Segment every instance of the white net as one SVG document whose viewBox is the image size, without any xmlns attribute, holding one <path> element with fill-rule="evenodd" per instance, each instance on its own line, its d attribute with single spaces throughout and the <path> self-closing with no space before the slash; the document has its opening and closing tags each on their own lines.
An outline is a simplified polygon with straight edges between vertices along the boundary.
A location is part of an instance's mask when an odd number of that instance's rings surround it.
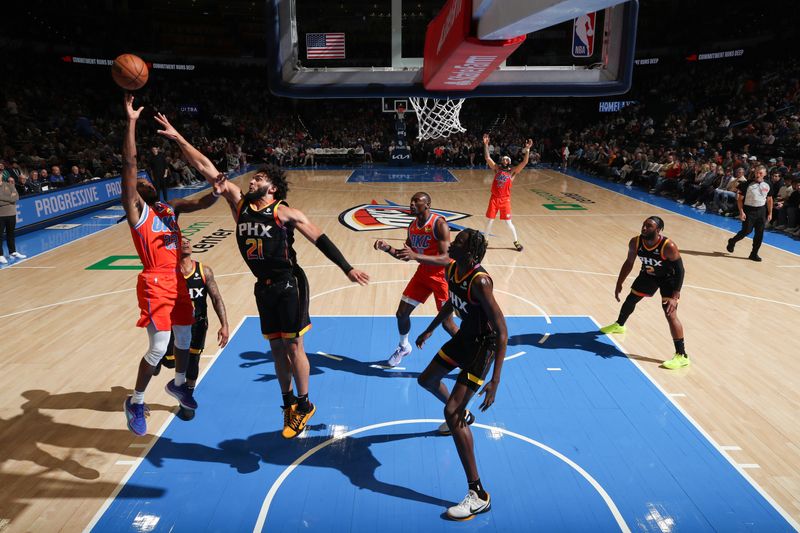
<svg viewBox="0 0 800 533">
<path fill-rule="evenodd" d="M 452 134 L 467 131 L 461 126 L 459 116 L 464 99 L 441 99 L 421 97 L 409 97 L 418 119 L 418 140 L 423 140 L 447 137 Z"/>
</svg>

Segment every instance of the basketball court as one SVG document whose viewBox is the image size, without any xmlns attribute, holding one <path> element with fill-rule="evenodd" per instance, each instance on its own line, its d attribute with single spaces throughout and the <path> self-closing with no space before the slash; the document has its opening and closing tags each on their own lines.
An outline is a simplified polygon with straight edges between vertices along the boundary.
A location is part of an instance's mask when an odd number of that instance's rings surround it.
<svg viewBox="0 0 800 533">
<path fill-rule="evenodd" d="M 129 229 L 121 223 L 2 270 L 9 302 L 0 320 L 7 369 L 2 378 L 3 427 L 2 519 L 9 530 L 282 530 L 342 531 L 477 528 L 504 530 L 787 530 L 798 526 L 797 400 L 793 381 L 798 369 L 784 333 L 765 329 L 764 316 L 782 320 L 788 332 L 796 329 L 798 246 L 765 246 L 761 265 L 745 260 L 748 241 L 732 256 L 722 248 L 731 231 L 715 226 L 716 216 L 689 217 L 636 199 L 552 170 L 524 170 L 514 187 L 514 217 L 526 249 L 518 254 L 500 225 L 484 261 L 509 326 L 508 359 L 495 406 L 478 416 L 474 431 L 481 477 L 493 497 L 493 510 L 463 525 L 447 522 L 441 513 L 463 496 L 465 481 L 450 437 L 436 435 L 443 407 L 415 381 L 445 337 L 441 331 L 394 370 L 384 367 L 397 339 L 393 311 L 414 268 L 372 249 L 374 238 L 400 243 L 405 236 L 396 217 L 381 218 L 390 209 L 401 213 L 414 191 L 426 190 L 457 227 L 483 227 L 489 171 L 450 169 L 457 182 L 391 183 L 393 170 L 381 169 L 387 180 L 344 184 L 351 171 L 292 171 L 290 201 L 310 215 L 353 262 L 373 276 L 369 287 L 356 287 L 302 238 L 296 248 L 311 282 L 313 328 L 305 338 L 312 367 L 311 394 L 319 409 L 301 439 L 280 439 L 280 398 L 269 351 L 257 330 L 250 272 L 246 272 L 230 236 L 193 256 L 213 267 L 235 332 L 229 345 L 218 354 L 209 334 L 197 396 L 201 408 L 191 423 L 174 418 L 174 401 L 162 389 L 167 377 L 155 377 L 148 391 L 150 435 L 140 438 L 127 431 L 121 407 L 147 339 L 136 327 L 135 270 L 122 269 L 128 259 L 89 269 L 111 256 L 131 256 Z M 673 353 L 668 330 L 657 301 L 642 302 L 629 322 L 629 334 L 611 339 L 596 332 L 598 325 L 613 321 L 619 309 L 612 290 L 629 238 L 637 233 L 643 218 L 657 213 L 683 253 L 687 276 L 680 309 L 693 366 L 673 373 L 658 366 Z M 181 217 L 183 228 L 200 228 L 191 238 L 196 244 L 233 225 L 226 206 Z M 362 204 L 376 209 L 362 208 L 363 232 L 347 228 L 339 216 Z M 430 301 L 413 314 L 412 338 L 424 328 L 435 309 Z"/>
<path fill-rule="evenodd" d="M 526 168 L 513 183 L 513 218 L 525 251 L 516 252 L 505 224 L 495 224 L 483 265 L 493 278 L 495 296 L 508 324 L 509 343 L 496 403 L 472 425 L 481 480 L 492 497 L 492 510 L 462 524 L 446 520 L 444 511 L 464 498 L 467 484 L 451 437 L 438 435 L 443 407 L 416 380 L 446 338 L 441 330 L 393 369 L 385 364 L 397 341 L 395 313 L 403 289 L 416 268 L 373 249 L 376 238 L 403 245 L 411 195 L 424 190 L 452 229 L 483 228 L 493 173 L 481 169 L 365 165 L 354 168 L 290 169 L 289 204 L 304 211 L 372 281 L 366 288 L 354 285 L 308 241 L 298 237 L 294 247 L 310 281 L 312 328 L 304 337 L 311 368 L 310 398 L 318 407 L 305 432 L 289 442 L 281 438 L 281 399 L 270 350 L 259 331 L 251 274 L 239 257 L 230 210 L 224 203 L 180 217 L 183 233 L 193 241 L 193 258 L 213 267 L 232 329 L 230 343 L 220 351 L 214 343 L 218 321 L 212 315 L 196 395 L 200 407 L 192 422 L 177 419 L 175 401 L 163 390 L 169 371 L 154 378 L 147 391 L 148 435 L 139 438 L 127 430 L 122 407 L 147 344 L 145 332 L 137 328 L 136 279 L 140 267 L 119 207 L 91 213 L 62 225 L 18 237 L 18 248 L 30 258 L 0 269 L 4 292 L 0 323 L 4 371 L 0 377 L 0 531 L 655 531 L 787 531 L 800 529 L 800 406 L 795 377 L 800 374 L 793 333 L 800 330 L 800 241 L 768 232 L 759 263 L 748 261 L 749 238 L 728 255 L 724 244 L 740 224 L 588 176 L 545 168 Z M 494 1 L 448 2 L 437 24 L 441 39 L 433 61 L 424 34 L 442 2 L 383 0 L 359 19 L 342 12 L 352 53 L 333 64 L 309 57 L 312 47 L 337 50 L 338 42 L 319 46 L 318 2 L 269 2 L 274 24 L 269 28 L 271 89 L 277 94 L 306 98 L 359 97 L 393 115 L 419 105 L 410 98 L 461 98 L 465 94 L 445 85 L 464 62 L 494 46 L 493 59 L 470 67 L 471 96 L 619 95 L 630 86 L 638 3 L 592 2 L 596 45 L 574 43 L 568 58 L 548 53 L 577 35 L 576 1 L 530 12 Z M 629 333 L 611 338 L 597 331 L 619 314 L 613 288 L 630 240 L 652 214 L 660 216 L 681 251 L 687 272 L 679 309 L 692 366 L 671 372 L 660 366 L 674 351 L 659 301 L 643 300 L 627 323 Z M 411 340 L 417 337 L 436 313 L 430 300 L 412 314 Z M 380 33 L 384 46 L 369 51 L 358 47 Z M 456 115 L 432 119 L 460 132 Z"/>
</svg>

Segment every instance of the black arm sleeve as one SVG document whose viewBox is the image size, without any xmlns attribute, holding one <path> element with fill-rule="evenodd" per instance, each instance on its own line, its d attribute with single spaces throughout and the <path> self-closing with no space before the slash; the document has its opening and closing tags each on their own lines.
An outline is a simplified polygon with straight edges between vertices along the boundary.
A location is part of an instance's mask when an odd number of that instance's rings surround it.
<svg viewBox="0 0 800 533">
<path fill-rule="evenodd" d="M 680 291 L 682 287 L 684 281 L 685 271 L 683 264 L 682 258 L 678 257 L 677 261 L 669 261 L 672 265 L 674 270 L 674 274 L 676 281 L 675 290 Z"/>
<path fill-rule="evenodd" d="M 335 264 L 347 275 L 353 268 L 347 261 L 336 246 L 330 240 L 324 233 L 316 241 L 316 247 L 331 261 Z"/>
</svg>

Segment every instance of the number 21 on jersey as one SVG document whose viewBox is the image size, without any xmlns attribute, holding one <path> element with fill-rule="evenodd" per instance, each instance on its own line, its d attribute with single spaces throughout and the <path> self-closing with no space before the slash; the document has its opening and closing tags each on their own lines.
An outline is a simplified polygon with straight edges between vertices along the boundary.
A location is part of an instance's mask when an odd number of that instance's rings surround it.
<svg viewBox="0 0 800 533">
<path fill-rule="evenodd" d="M 254 259 L 262 260 L 264 259 L 263 250 L 263 240 L 261 239 L 250 238 L 245 241 L 245 243 L 248 247 L 246 254 L 248 259 Z"/>
</svg>

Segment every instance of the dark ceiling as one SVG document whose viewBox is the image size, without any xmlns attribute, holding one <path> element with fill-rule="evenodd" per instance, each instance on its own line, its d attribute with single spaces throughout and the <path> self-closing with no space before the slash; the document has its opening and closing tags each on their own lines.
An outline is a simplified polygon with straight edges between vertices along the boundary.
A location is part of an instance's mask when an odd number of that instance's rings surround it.
<svg viewBox="0 0 800 533">
<path fill-rule="evenodd" d="M 176 57 L 265 58 L 266 1 L 241 0 L 121 0 L 29 0 L 3 2 L 5 21 L 1 42 L 68 50 L 74 54 L 84 53 L 111 56 L 123 50 L 171 55 Z M 768 2 L 721 3 L 692 0 L 641 0 L 637 48 L 641 49 L 678 48 L 681 53 L 740 39 L 773 40 L 778 51 L 790 45 L 791 35 L 796 32 L 787 16 L 779 10 L 780 3 Z M 333 0 L 319 2 L 319 17 L 346 19 L 354 14 L 380 16 L 391 0 Z M 435 13 L 444 4 L 443 0 L 403 0 L 404 9 L 417 13 Z M 359 16 L 351 19 L 357 24 L 366 19 Z"/>
</svg>

